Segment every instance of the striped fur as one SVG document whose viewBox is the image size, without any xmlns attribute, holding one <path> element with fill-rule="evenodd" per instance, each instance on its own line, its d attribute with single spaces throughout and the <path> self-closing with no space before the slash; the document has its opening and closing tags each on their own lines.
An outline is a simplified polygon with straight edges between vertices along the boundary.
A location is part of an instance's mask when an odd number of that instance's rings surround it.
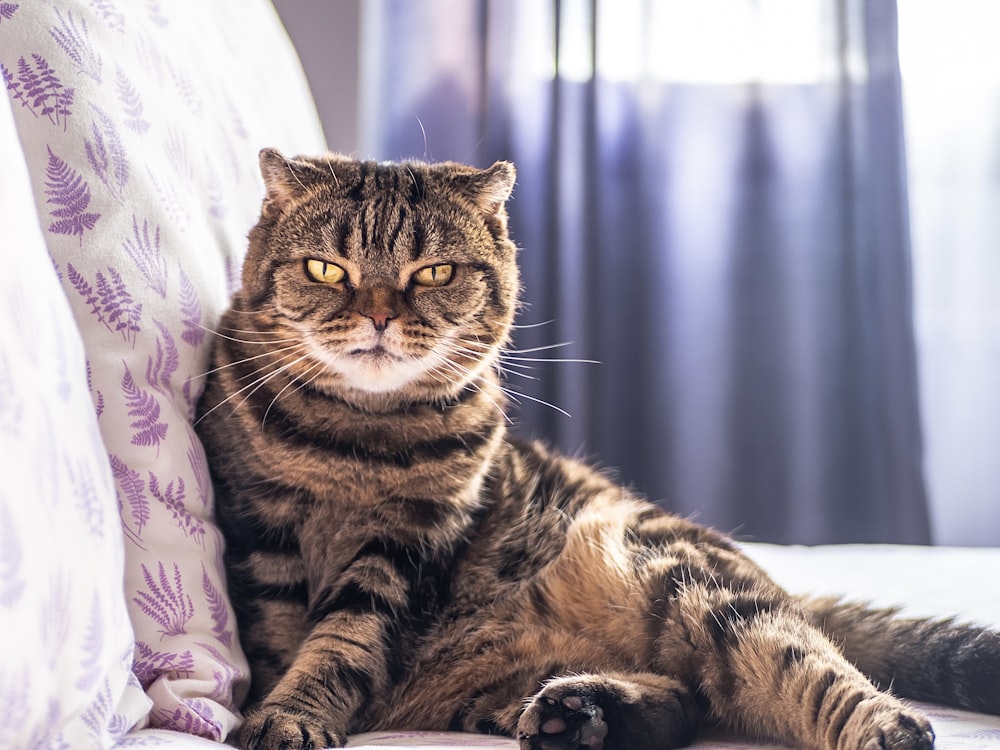
<svg viewBox="0 0 1000 750">
<path fill-rule="evenodd" d="M 804 748 L 931 748 L 934 734 L 925 718 L 873 684 L 913 697 L 1000 713 L 1000 635 L 971 627 L 915 621 L 836 602 L 791 598 L 723 536 L 646 504 L 585 464 L 508 436 L 500 369 L 517 303 L 516 251 L 507 234 L 504 203 L 514 183 L 513 168 L 502 162 L 485 171 L 454 165 L 377 165 L 330 156 L 289 160 L 266 149 L 260 157 L 267 190 L 260 221 L 252 231 L 241 291 L 222 320 L 197 424 L 212 466 L 231 589 L 253 675 L 247 717 L 237 739 L 243 748 L 302 750 L 343 744 L 347 733 L 382 728 L 453 729 L 513 734 L 525 750 L 652 750 L 686 745 L 703 722 L 713 722 Z"/>
</svg>

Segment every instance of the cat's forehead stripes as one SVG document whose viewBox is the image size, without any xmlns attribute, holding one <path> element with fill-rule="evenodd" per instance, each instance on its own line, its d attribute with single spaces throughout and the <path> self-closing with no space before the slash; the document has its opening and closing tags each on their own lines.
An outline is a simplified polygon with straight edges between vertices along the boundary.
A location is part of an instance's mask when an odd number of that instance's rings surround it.
<svg viewBox="0 0 1000 750">
<path fill-rule="evenodd" d="M 341 224 L 337 232 L 340 244 L 337 250 L 360 264 L 384 266 L 389 260 L 397 263 L 416 260 L 424 253 L 427 233 L 418 205 L 426 195 L 423 177 L 418 170 L 366 162 L 359 165 L 356 184 L 347 189 L 348 200 L 353 204 L 333 219 Z"/>
</svg>

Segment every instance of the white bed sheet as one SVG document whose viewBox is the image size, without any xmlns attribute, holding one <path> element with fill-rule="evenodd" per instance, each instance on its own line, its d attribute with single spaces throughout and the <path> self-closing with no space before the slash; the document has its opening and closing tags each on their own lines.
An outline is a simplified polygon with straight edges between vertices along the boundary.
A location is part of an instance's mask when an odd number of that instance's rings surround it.
<svg viewBox="0 0 1000 750">
<path fill-rule="evenodd" d="M 1000 548 L 957 548 L 878 545 L 847 545 L 804 547 L 748 544 L 745 550 L 769 571 L 779 583 L 795 593 L 834 594 L 883 606 L 898 606 L 913 616 L 957 616 L 962 620 L 1000 629 Z M 936 750 L 1000 750 L 1000 718 L 918 703 L 931 717 L 937 735 Z M 353 736 L 347 745 L 355 750 L 398 748 L 417 750 L 441 750 L 489 748 L 515 750 L 518 744 L 512 739 L 452 733 L 380 732 Z M 212 744 L 167 732 L 143 731 L 124 741 L 120 747 L 155 746 L 205 748 Z M 692 747 L 702 750 L 772 750 L 780 747 L 716 733 L 704 733 Z"/>
</svg>

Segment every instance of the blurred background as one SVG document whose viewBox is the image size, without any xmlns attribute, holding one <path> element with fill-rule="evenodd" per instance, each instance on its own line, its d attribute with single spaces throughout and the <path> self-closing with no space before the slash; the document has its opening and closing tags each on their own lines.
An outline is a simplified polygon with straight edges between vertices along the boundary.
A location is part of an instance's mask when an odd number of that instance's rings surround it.
<svg viewBox="0 0 1000 750">
<path fill-rule="evenodd" d="M 485 167 L 500 158 L 514 161 L 520 178 L 508 211 L 521 256 L 525 303 L 508 381 L 518 400 L 517 429 L 613 469 L 620 479 L 667 508 L 751 540 L 788 543 L 879 542 L 1000 545 L 1000 4 L 992 0 L 347 0 L 275 0 L 310 80 L 331 149 L 367 159 L 457 160 Z M 543 360 L 596 359 L 600 365 Z"/>
</svg>

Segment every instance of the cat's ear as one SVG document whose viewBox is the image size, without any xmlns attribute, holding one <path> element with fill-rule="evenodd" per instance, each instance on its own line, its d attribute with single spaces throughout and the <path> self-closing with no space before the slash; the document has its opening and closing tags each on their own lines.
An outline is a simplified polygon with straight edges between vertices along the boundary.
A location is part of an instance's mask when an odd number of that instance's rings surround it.
<svg viewBox="0 0 1000 750">
<path fill-rule="evenodd" d="M 489 169 L 481 170 L 459 164 L 451 163 L 443 164 L 450 185 L 473 203 L 482 213 L 485 218 L 496 217 L 502 213 L 503 208 L 513 189 L 516 177 L 514 166 L 507 161 L 497 161 Z"/>
<path fill-rule="evenodd" d="M 474 189 L 476 203 L 487 217 L 493 217 L 500 213 L 513 190 L 516 179 L 516 172 L 512 163 L 504 161 L 497 161 L 491 167 L 476 174 L 473 178 L 471 184 Z"/>
<path fill-rule="evenodd" d="M 315 166 L 303 160 L 287 159 L 276 148 L 265 148 L 259 152 L 259 163 L 266 190 L 262 211 L 264 215 L 276 215 L 287 209 L 295 200 L 306 192 L 307 186 L 317 178 L 317 170 Z"/>
</svg>

